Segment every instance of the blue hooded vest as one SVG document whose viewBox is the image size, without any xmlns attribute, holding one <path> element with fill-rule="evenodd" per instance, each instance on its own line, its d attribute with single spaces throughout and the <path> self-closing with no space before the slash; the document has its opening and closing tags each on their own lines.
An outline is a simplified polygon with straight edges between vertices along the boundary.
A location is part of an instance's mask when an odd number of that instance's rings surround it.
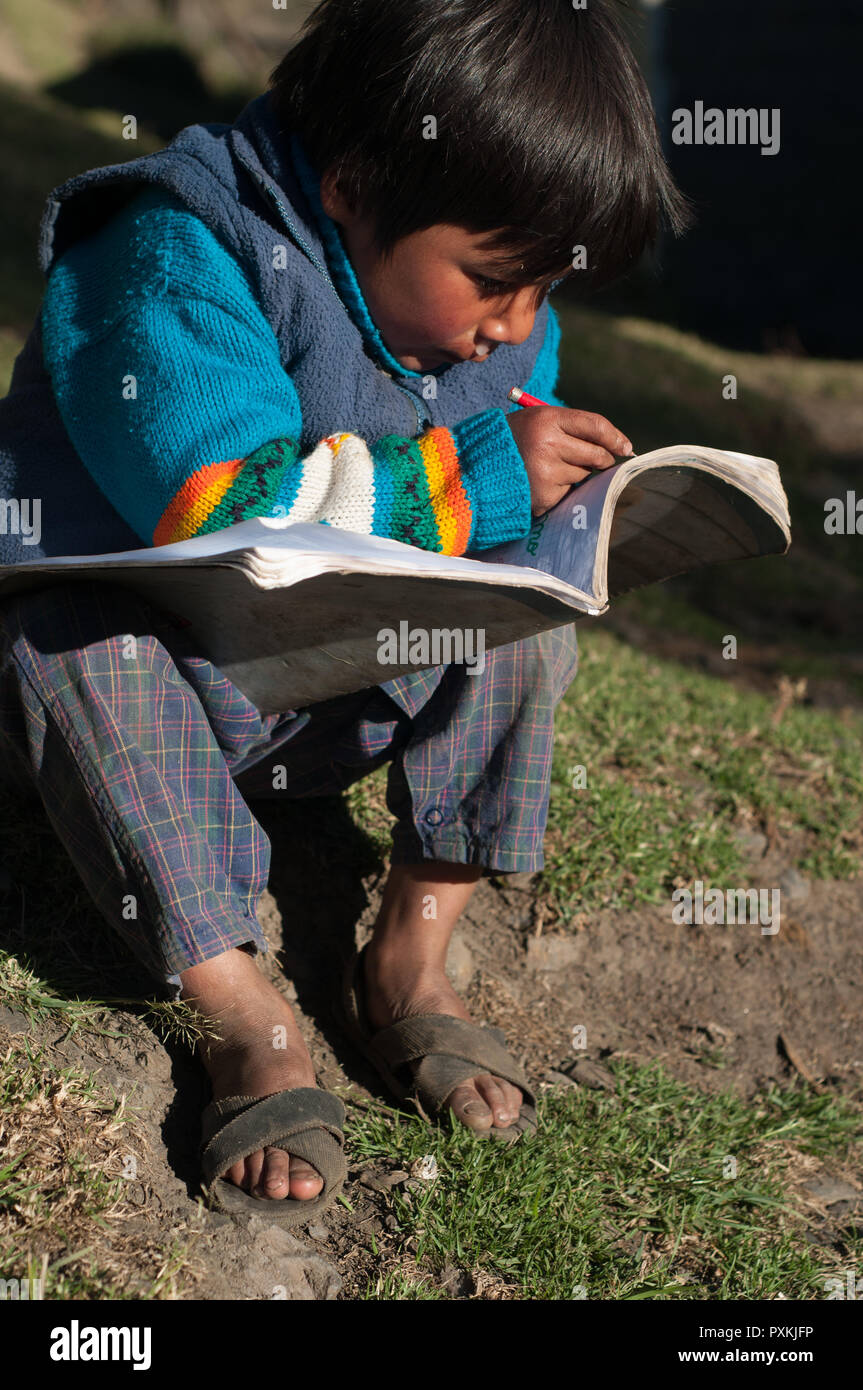
<svg viewBox="0 0 863 1390">
<path fill-rule="evenodd" d="M 391 356 L 371 320 L 351 309 L 334 282 L 316 216 L 297 170 L 304 152 L 297 136 L 280 132 L 266 93 L 250 102 L 233 125 L 211 123 L 186 126 L 163 150 L 122 163 L 91 169 L 64 182 L 50 193 L 40 226 L 39 263 L 46 276 L 69 245 L 98 231 L 145 184 L 159 185 L 181 199 L 246 269 L 279 345 L 280 361 L 297 389 L 303 412 L 302 453 L 310 452 L 320 439 L 336 431 L 352 431 L 372 442 L 390 433 L 415 438 L 433 425 L 450 426 L 506 400 L 509 388 L 529 382 L 546 336 L 550 308 L 544 300 L 529 337 L 520 345 L 501 344 L 486 363 L 456 363 L 427 375 L 406 370 Z M 94 482 L 67 435 L 43 360 L 40 310 L 15 364 L 9 394 L 0 404 L 0 564 L 68 554 L 93 554 L 141 548 L 141 541 Z M 39 542 L 27 543 L 27 530 L 33 530 L 33 499 L 40 499 Z M 274 253 L 281 247 L 288 266 L 274 271 Z"/>
</svg>

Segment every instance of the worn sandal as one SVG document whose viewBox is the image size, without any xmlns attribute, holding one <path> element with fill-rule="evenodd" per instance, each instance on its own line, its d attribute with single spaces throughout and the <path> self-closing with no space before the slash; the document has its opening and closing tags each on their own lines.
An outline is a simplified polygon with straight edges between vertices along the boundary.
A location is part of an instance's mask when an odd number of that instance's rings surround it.
<svg viewBox="0 0 863 1390">
<path fill-rule="evenodd" d="M 300 1087 L 277 1092 L 264 1097 L 234 1096 L 211 1102 L 203 1112 L 201 1157 L 202 1187 L 211 1206 L 234 1215 L 261 1215 L 265 1209 L 267 1218 L 283 1226 L 303 1225 L 332 1203 L 341 1191 L 348 1173 L 343 1151 L 345 1110 L 339 1098 L 318 1088 Z M 242 1159 L 264 1147 L 277 1147 L 305 1160 L 319 1172 L 325 1183 L 319 1195 L 307 1200 L 293 1198 L 273 1199 L 255 1197 L 219 1176 Z"/>
<path fill-rule="evenodd" d="M 493 1137 L 511 1141 L 537 1129 L 536 1098 L 525 1075 L 506 1048 L 506 1036 L 502 1029 L 474 1023 L 443 1014 L 429 1014 L 408 1018 L 374 1032 L 366 1015 L 363 969 L 364 948 L 346 961 L 340 998 L 335 1001 L 337 1015 L 346 1032 L 399 1100 L 410 1100 L 425 1119 L 429 1119 L 426 1108 L 436 1114 L 444 1110 L 448 1098 L 457 1085 L 486 1072 L 507 1080 L 522 1090 L 524 1097 L 519 1118 L 506 1129 L 492 1125 L 488 1131 L 474 1131 L 478 1137 Z"/>
</svg>

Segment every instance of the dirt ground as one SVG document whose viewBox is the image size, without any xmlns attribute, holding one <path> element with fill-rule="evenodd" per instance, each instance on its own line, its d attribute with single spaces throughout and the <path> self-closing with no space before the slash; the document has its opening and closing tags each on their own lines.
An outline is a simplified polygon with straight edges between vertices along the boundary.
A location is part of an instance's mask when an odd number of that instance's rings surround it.
<svg viewBox="0 0 863 1390">
<path fill-rule="evenodd" d="M 859 1005 L 863 968 L 861 882 L 807 882 L 788 870 L 788 850 L 749 839 L 754 882 L 786 884 L 780 931 L 765 936 L 757 925 L 685 926 L 671 924 L 670 906 L 599 912 L 576 919 L 574 931 L 550 930 L 529 881 L 483 880 L 449 952 L 450 974 L 477 1019 L 503 1026 L 532 1082 L 542 1086 L 566 1084 L 560 1070 L 588 1060 L 601 1068 L 606 1058 L 659 1059 L 670 1073 L 707 1091 L 731 1087 L 744 1097 L 800 1075 L 823 1091 L 863 1099 L 863 1050 Z M 122 1040 L 79 1034 L 63 1042 L 59 1024 L 40 1030 L 63 1064 L 81 1064 L 134 1103 L 148 1144 L 139 1169 L 141 1217 L 128 1217 L 130 1234 L 138 1222 L 175 1232 L 193 1257 L 198 1281 L 180 1286 L 180 1296 L 202 1299 L 269 1299 L 278 1285 L 293 1299 L 356 1298 L 396 1251 L 388 1225 L 388 1167 L 363 1164 L 351 1168 L 347 1193 L 355 1209 L 332 1206 L 308 1227 L 287 1234 L 256 1218 L 240 1222 L 197 1206 L 199 1113 L 208 1098 L 203 1071 L 186 1047 L 162 1044 L 134 1013 L 113 1017 Z M 374 918 L 381 885 L 379 868 L 360 878 L 347 869 L 323 874 L 312 856 L 291 849 L 293 821 L 265 802 L 254 806 L 273 843 L 273 871 L 259 916 L 271 949 L 264 968 L 291 1000 L 322 1086 L 347 1085 L 395 1104 L 332 1020 L 331 997 L 352 937 L 362 942 Z M 817 1173 L 826 1224 L 843 1209 L 825 1174 Z M 507 1297 L 506 1291 L 466 1289 L 456 1281 L 446 1286 L 450 1297 Z M 0 1036 L 26 1028 L 23 1017 L 0 1010 Z M 586 1050 L 572 1050 L 573 1026 L 586 1028 Z M 389 1263 L 406 1270 L 411 1244 Z"/>
</svg>

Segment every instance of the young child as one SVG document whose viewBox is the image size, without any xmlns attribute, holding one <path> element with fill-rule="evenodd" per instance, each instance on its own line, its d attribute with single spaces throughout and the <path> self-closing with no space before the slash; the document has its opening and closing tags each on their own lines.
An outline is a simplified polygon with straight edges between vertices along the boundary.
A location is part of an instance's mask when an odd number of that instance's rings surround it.
<svg viewBox="0 0 863 1390">
<path fill-rule="evenodd" d="M 557 400 L 559 326 L 546 296 L 568 274 L 599 284 L 632 265 L 664 221 L 680 231 L 687 215 L 665 165 L 647 92 L 623 36 L 614 0 L 594 0 L 581 11 L 565 0 L 324 0 L 271 78 L 271 91 L 250 102 L 233 126 L 191 125 L 158 153 L 75 176 L 50 195 L 39 248 L 48 290 L 0 411 L 0 481 L 5 497 L 32 500 L 32 528 L 4 536 L 0 561 L 154 546 L 217 530 L 254 515 L 281 515 L 384 536 L 451 555 L 521 537 L 576 482 L 633 448 L 614 424 Z M 0 604 L 0 744 L 6 785 L 37 795 L 100 911 L 160 981 L 219 1023 L 222 1041 L 201 1048 L 214 1093 L 204 1118 L 203 1174 L 211 1200 L 229 1210 L 259 1210 L 263 1198 L 287 1225 L 305 1221 L 335 1198 L 344 1178 L 342 1103 L 321 1090 L 287 1001 L 265 981 L 253 957 L 266 947 L 254 910 L 267 881 L 270 845 L 242 795 L 310 796 L 334 793 L 389 760 L 388 804 L 396 820 L 390 872 L 372 939 L 334 991 L 342 1020 L 394 1090 L 483 1134 L 510 1137 L 535 1126 L 535 1098 L 499 1031 L 474 1024 L 444 974 L 449 937 L 481 874 L 540 870 L 549 792 L 554 709 L 577 670 L 574 625 L 489 652 L 483 674 L 467 679 L 464 667 L 439 667 L 299 711 L 263 716 L 195 648 L 171 616 L 119 585 L 48 586 Z M 506 399 L 517 384 L 551 403 L 516 413 Z"/>
</svg>

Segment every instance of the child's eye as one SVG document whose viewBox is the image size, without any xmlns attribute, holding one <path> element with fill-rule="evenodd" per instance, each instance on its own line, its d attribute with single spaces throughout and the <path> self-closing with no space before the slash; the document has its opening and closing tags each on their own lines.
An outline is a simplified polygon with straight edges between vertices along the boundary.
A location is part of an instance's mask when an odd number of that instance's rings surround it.
<svg viewBox="0 0 863 1390">
<path fill-rule="evenodd" d="M 501 297 L 513 294 L 521 287 L 514 282 L 507 282 L 486 277 L 472 272 L 471 276 L 483 297 Z M 545 284 L 535 287 L 537 298 L 539 302 L 549 293 L 550 285 Z"/>
<path fill-rule="evenodd" d="M 482 276 L 475 273 L 472 277 L 482 293 L 489 296 L 502 295 L 514 288 L 501 281 Z"/>
</svg>

